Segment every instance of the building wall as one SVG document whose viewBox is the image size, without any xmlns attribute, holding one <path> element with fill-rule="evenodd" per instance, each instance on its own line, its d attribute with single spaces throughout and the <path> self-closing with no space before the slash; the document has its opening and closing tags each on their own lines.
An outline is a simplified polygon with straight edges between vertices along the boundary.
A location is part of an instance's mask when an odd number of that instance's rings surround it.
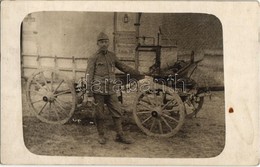
<svg viewBox="0 0 260 167">
<path fill-rule="evenodd" d="M 32 16 L 35 17 L 36 25 L 36 31 L 38 32 L 36 40 L 38 48 L 38 54 L 43 55 L 56 55 L 68 57 L 72 56 L 76 56 L 81 57 L 88 56 L 94 53 L 96 49 L 96 42 L 97 34 L 103 31 L 108 34 L 111 39 L 113 36 L 112 31 L 113 33 L 113 13 L 109 13 L 73 12 L 40 12 L 38 13 L 33 13 Z"/>
<path fill-rule="evenodd" d="M 22 50 L 23 54 L 32 54 L 44 56 L 81 57 L 88 57 L 94 53 L 97 49 L 96 42 L 96 38 L 99 32 L 103 31 L 109 35 L 111 43 L 109 49 L 113 50 L 114 12 L 103 13 L 89 12 L 39 12 L 37 13 L 32 13 L 29 18 L 26 18 L 23 23 L 23 33 L 22 38 L 23 48 Z M 217 18 L 211 15 L 199 14 L 172 14 L 142 13 L 140 23 L 140 36 L 147 36 L 156 38 L 160 26 L 161 32 L 161 37 L 160 44 L 167 45 L 175 45 L 177 44 L 178 48 L 162 49 L 162 66 L 170 62 L 174 62 L 179 58 L 185 57 L 190 54 L 191 50 L 195 50 L 195 59 L 205 58 L 204 64 L 209 64 L 206 68 L 202 67 L 202 73 L 207 73 L 203 76 L 211 80 L 213 73 L 214 83 L 218 85 L 223 85 L 223 50 L 222 29 L 221 24 Z M 136 31 L 134 26 L 136 14 L 135 13 L 118 13 L 117 18 L 117 31 Z M 140 71 L 146 71 L 154 63 L 155 53 L 140 53 Z M 36 58 L 27 58 L 22 61 L 26 64 L 36 64 Z M 76 63 L 79 68 L 85 69 L 87 61 L 80 61 Z M 73 66 L 70 60 L 57 63 L 63 66 Z M 24 76 L 30 76 L 33 70 L 29 69 L 24 69 Z M 124 56 L 134 57 L 134 47 L 130 47 L 133 51 L 129 54 L 122 55 L 118 55 L 119 57 Z M 44 66 L 53 65 L 53 60 L 45 60 Z M 125 14 L 128 15 L 129 22 L 125 24 L 122 20 Z M 216 58 L 220 63 L 216 66 L 211 66 L 211 64 L 215 64 Z M 220 73 L 214 77 L 213 70 Z M 151 44 L 151 40 L 146 40 L 146 44 Z M 134 63 L 129 63 L 129 65 L 134 66 Z M 207 57 L 213 56 L 217 58 Z M 154 43 L 157 44 L 157 39 Z"/>
<path fill-rule="evenodd" d="M 223 46 L 222 33 L 222 26 L 219 20 L 215 16 L 206 14 L 195 14 L 189 13 L 191 14 L 165 14 L 163 18 L 163 30 L 168 37 L 173 39 L 177 41 L 179 50 L 184 50 L 190 49 L 195 50 L 203 50 L 207 49 L 214 50 L 219 49 L 217 50 L 222 50 Z"/>
</svg>

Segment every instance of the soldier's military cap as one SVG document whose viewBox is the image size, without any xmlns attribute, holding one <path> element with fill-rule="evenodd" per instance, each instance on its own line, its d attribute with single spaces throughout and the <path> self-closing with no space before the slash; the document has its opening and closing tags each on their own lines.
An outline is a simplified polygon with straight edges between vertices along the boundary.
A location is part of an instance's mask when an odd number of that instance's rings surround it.
<svg viewBox="0 0 260 167">
<path fill-rule="evenodd" d="M 104 33 L 102 32 L 98 35 L 97 40 L 97 41 L 102 40 L 109 40 L 108 36 Z"/>
</svg>

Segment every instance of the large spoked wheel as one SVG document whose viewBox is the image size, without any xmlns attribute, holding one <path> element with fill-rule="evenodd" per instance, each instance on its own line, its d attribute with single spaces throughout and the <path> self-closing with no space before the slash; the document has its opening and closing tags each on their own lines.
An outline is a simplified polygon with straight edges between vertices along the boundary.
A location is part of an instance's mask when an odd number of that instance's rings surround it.
<svg viewBox="0 0 260 167">
<path fill-rule="evenodd" d="M 157 88 L 146 91 L 140 93 L 135 103 L 135 107 L 133 113 L 134 118 L 138 127 L 146 134 L 149 136 L 166 137 L 170 137 L 174 135 L 179 131 L 182 126 L 184 122 L 185 116 L 185 108 L 181 99 L 178 94 L 174 92 L 174 90 L 168 87 L 164 86 L 163 88 Z"/>
<path fill-rule="evenodd" d="M 28 80 L 26 93 L 29 106 L 39 120 L 46 123 L 55 124 L 63 124 L 67 122 L 72 116 L 74 112 L 76 105 L 76 93 L 72 83 L 64 76 L 60 74 L 57 70 L 47 69 L 42 69 L 35 72 Z"/>
</svg>

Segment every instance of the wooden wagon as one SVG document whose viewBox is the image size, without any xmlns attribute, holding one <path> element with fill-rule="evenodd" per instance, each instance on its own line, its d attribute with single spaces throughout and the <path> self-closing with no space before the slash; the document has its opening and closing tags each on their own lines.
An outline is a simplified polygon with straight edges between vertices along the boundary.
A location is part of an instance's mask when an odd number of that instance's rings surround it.
<svg viewBox="0 0 260 167">
<path fill-rule="evenodd" d="M 195 116 L 202 107 L 204 100 L 204 96 L 211 94 L 207 88 L 199 87 L 195 81 L 190 78 L 200 61 L 194 61 L 194 52 L 192 52 L 188 61 L 178 60 L 170 66 L 166 68 L 161 68 L 161 49 L 169 47 L 177 47 L 175 46 L 161 46 L 158 39 L 157 45 L 141 45 L 139 42 L 135 49 L 135 53 L 138 54 L 142 52 L 155 53 L 154 64 L 149 69 L 147 76 L 149 76 L 152 82 L 141 90 L 137 89 L 138 92 L 132 107 L 133 116 L 138 127 L 146 134 L 151 136 L 168 137 L 175 135 L 183 125 L 185 118 Z M 63 124 L 69 121 L 73 115 L 77 105 L 83 102 L 83 98 L 86 91 L 86 84 L 84 80 L 85 72 L 85 68 L 78 68 L 78 62 L 86 66 L 87 58 L 68 57 L 47 57 L 27 55 L 35 58 L 38 63 L 40 59 L 52 59 L 55 68 L 43 68 L 40 63 L 36 66 L 24 66 L 24 68 L 32 68 L 37 70 L 28 78 L 26 89 L 27 101 L 31 109 L 35 114 L 37 118 L 44 122 L 52 124 Z M 60 59 L 71 61 L 72 65 L 70 68 L 66 67 L 61 67 L 57 68 L 57 64 Z M 135 62 L 135 66 L 139 65 L 139 58 L 137 55 L 135 58 L 122 60 L 123 61 Z M 125 76 L 121 73 L 117 73 L 117 77 L 124 81 Z M 64 74 L 64 71 L 70 71 L 73 75 Z M 123 103 L 122 95 L 122 91 L 118 97 Z M 139 76 L 139 79 L 144 78 L 144 76 Z"/>
</svg>

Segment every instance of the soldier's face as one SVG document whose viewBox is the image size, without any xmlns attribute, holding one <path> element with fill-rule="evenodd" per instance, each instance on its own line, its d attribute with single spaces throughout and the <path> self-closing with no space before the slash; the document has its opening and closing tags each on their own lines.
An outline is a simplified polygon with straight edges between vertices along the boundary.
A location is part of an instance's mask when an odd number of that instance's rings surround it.
<svg viewBox="0 0 260 167">
<path fill-rule="evenodd" d="M 100 47 L 98 48 L 104 51 L 106 51 L 108 48 L 109 44 L 109 40 L 99 40 L 97 43 L 97 45 Z"/>
</svg>

